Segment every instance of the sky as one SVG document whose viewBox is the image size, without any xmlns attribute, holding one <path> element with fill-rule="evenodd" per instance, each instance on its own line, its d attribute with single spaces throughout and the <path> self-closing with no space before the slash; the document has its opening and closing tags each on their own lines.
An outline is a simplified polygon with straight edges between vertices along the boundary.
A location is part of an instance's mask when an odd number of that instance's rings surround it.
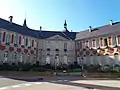
<svg viewBox="0 0 120 90">
<path fill-rule="evenodd" d="M 96 27 L 104 25 L 109 24 L 109 20 L 113 20 L 113 22 L 120 21 L 120 0 L 0 0 L 0 18 L 2 18 L 8 20 L 9 20 L 8 17 L 12 15 L 13 17 L 13 22 L 18 24 L 23 25 L 23 22 L 26 17 L 28 27 L 34 29 L 39 30 L 39 29 L 41 25 L 43 30 L 57 31 L 64 30 L 64 23 L 65 19 L 67 21 L 68 29 L 69 31 L 73 30 L 71 31 L 78 32 L 87 29 L 89 26 Z"/>
</svg>

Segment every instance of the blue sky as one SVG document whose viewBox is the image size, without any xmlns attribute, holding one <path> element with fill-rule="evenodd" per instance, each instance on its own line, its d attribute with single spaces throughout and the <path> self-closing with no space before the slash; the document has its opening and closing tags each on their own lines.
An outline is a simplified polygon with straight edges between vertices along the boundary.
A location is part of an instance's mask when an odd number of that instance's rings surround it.
<svg viewBox="0 0 120 90">
<path fill-rule="evenodd" d="M 95 27 L 103 25 L 108 24 L 111 19 L 114 21 L 120 21 L 120 0 L 0 0 L 0 18 L 4 18 L 4 19 L 8 20 L 8 18 L 11 14 L 13 17 L 13 22 L 14 22 L 21 25 L 23 24 L 24 17 L 25 18 L 26 16 L 28 28 L 37 29 L 39 30 L 40 24 L 44 30 L 50 30 L 50 31 L 54 30 L 58 31 L 59 30 L 63 30 L 64 28 L 64 20 L 67 20 L 68 28 L 70 30 L 76 31 L 80 31 L 86 29 L 90 26 Z"/>
</svg>

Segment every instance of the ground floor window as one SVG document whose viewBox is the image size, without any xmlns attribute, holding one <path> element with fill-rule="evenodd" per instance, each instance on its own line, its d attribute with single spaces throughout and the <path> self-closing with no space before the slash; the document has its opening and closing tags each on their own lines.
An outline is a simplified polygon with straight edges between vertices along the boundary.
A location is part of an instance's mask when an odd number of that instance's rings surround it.
<svg viewBox="0 0 120 90">
<path fill-rule="evenodd" d="M 13 60 L 16 60 L 17 58 L 17 53 L 15 52 L 14 51 Z"/>
<path fill-rule="evenodd" d="M 4 62 L 8 61 L 8 51 L 5 51 L 4 56 Z"/>
<path fill-rule="evenodd" d="M 20 56 L 20 62 L 23 62 L 23 53 L 21 53 Z"/>
<path fill-rule="evenodd" d="M 46 64 L 50 64 L 50 56 L 48 54 L 46 57 Z"/>
</svg>

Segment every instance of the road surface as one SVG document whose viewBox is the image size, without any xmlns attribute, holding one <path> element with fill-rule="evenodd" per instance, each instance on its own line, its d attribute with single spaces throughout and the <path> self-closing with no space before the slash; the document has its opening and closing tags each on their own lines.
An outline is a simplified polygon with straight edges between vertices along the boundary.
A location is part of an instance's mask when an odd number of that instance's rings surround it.
<svg viewBox="0 0 120 90">
<path fill-rule="evenodd" d="M 30 82 L 29 80 L 25 81 L 27 80 L 17 80 L 5 77 L 2 77 L 1 75 L 0 80 L 0 90 L 120 90 L 120 81 L 118 80 L 81 80 L 78 76 L 77 78 L 75 77 L 76 78 L 70 77 L 56 77 L 48 78 L 43 80 Z"/>
</svg>

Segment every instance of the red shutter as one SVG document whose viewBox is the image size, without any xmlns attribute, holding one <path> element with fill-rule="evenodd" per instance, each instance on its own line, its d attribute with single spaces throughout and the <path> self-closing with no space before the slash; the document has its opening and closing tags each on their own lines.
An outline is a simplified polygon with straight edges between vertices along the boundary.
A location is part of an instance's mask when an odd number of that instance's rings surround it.
<svg viewBox="0 0 120 90">
<path fill-rule="evenodd" d="M 32 40 L 32 47 L 34 47 L 34 40 Z"/>
<path fill-rule="evenodd" d="M 89 47 L 89 43 L 87 39 L 86 43 L 86 47 Z"/>
<path fill-rule="evenodd" d="M 108 38 L 109 41 L 109 45 L 112 45 L 112 41 L 111 37 Z"/>
<path fill-rule="evenodd" d="M 103 46 L 103 39 L 101 37 L 100 41 L 100 45 Z"/>
<path fill-rule="evenodd" d="M 2 39 L 3 43 L 5 41 L 6 33 L 7 32 L 3 32 L 3 41 Z"/>
<path fill-rule="evenodd" d="M 21 45 L 21 36 L 19 36 L 19 45 Z"/>
<path fill-rule="evenodd" d="M 80 41 L 80 50 L 82 47 L 82 41 Z"/>
<path fill-rule="evenodd" d="M 118 37 L 118 44 L 120 44 L 120 34 Z"/>
<path fill-rule="evenodd" d="M 14 34 L 12 34 L 11 41 L 12 44 L 14 39 Z"/>
<path fill-rule="evenodd" d="M 93 40 L 93 47 L 95 47 L 95 40 Z"/>
</svg>

